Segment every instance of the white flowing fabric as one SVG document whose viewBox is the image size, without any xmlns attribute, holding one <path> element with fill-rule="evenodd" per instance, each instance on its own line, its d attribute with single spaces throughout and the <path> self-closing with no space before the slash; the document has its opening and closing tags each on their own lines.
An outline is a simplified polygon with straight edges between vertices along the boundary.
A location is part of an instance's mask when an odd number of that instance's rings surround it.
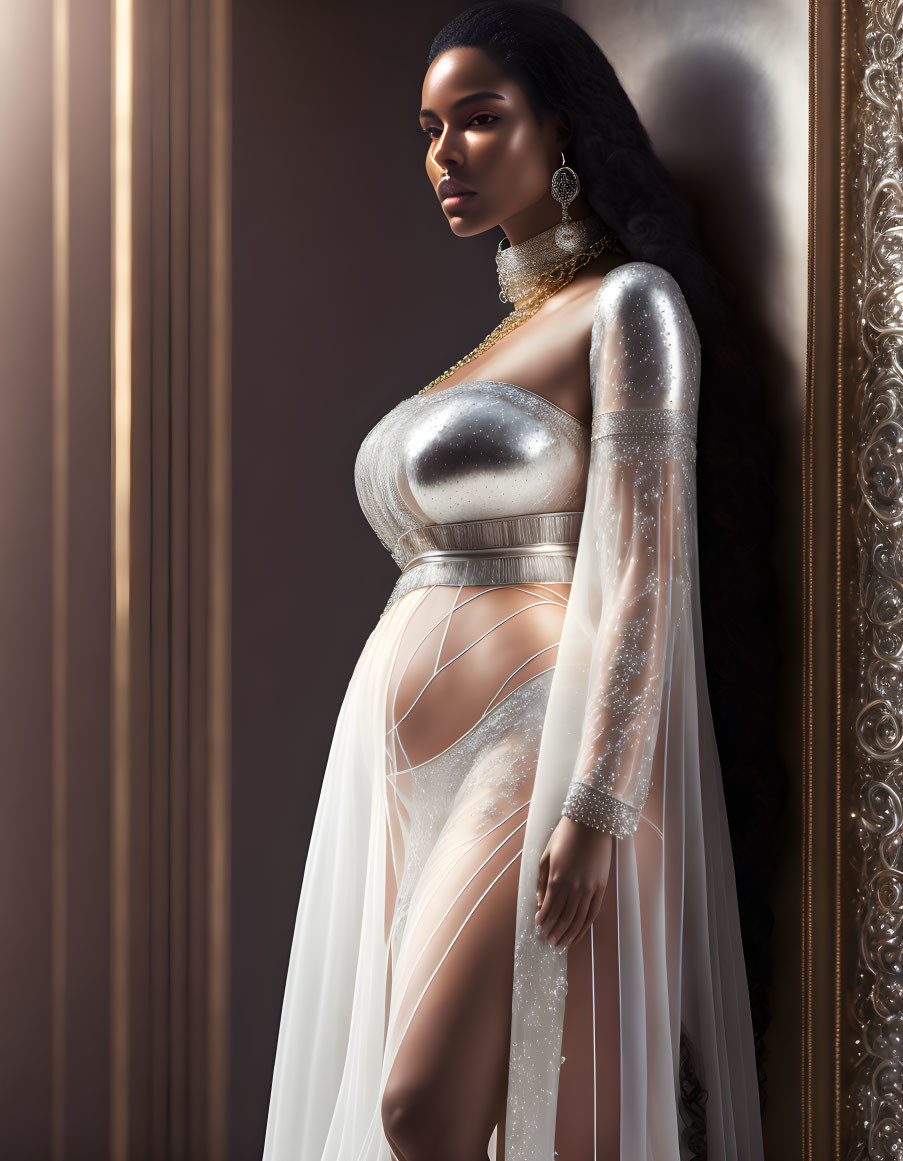
<svg viewBox="0 0 903 1161">
<path fill-rule="evenodd" d="M 368 639 L 352 675 L 338 717 L 311 836 L 289 961 L 263 1157 L 270 1161 L 387 1156 L 375 1136 L 383 1051 L 383 999 L 381 994 L 387 963 L 382 912 L 382 893 L 385 889 L 385 832 L 382 800 L 385 762 L 385 693 L 398 637 L 392 623 L 405 616 L 401 602 L 385 613 Z"/>
<path fill-rule="evenodd" d="M 751 1023 L 721 776 L 707 695 L 699 598 L 693 435 L 698 385 L 698 340 L 677 283 L 662 268 L 632 261 L 605 276 L 596 297 L 590 358 L 594 411 L 585 511 L 555 666 L 508 696 L 508 708 L 544 715 L 525 827 L 518 885 L 504 1161 L 554 1161 L 569 953 L 551 947 L 534 929 L 539 860 L 567 802 L 601 804 L 617 840 L 608 891 L 616 891 L 620 1081 L 620 1157 L 625 1161 L 761 1161 L 763 1155 Z M 415 589 L 388 607 L 364 646 L 339 713 L 312 834 L 289 961 L 263 1161 L 391 1161 L 381 1119 L 381 1100 L 397 1048 L 400 981 L 409 979 L 409 936 L 415 925 L 390 914 L 400 865 L 408 869 L 410 838 L 387 787 L 386 704 L 400 641 L 427 593 Z M 683 1128 L 694 1081 L 704 1090 L 705 1154 Z"/>
</svg>

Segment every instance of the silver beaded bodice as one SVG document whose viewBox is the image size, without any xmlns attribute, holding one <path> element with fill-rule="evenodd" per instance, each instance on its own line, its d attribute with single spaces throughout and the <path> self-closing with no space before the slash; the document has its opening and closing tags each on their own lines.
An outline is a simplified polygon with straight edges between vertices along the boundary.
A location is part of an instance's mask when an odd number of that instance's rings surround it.
<svg viewBox="0 0 903 1161">
<path fill-rule="evenodd" d="M 683 412 L 694 429 L 699 370 L 695 331 L 675 281 L 654 264 L 636 261 L 623 264 L 606 274 L 596 295 L 590 358 L 594 415 L 589 427 L 541 395 L 511 382 L 477 379 L 405 398 L 384 416 L 362 440 L 353 475 L 359 502 L 369 522 L 402 571 L 385 608 L 413 589 L 433 584 L 493 584 L 571 581 L 586 497 L 591 442 L 627 426 L 667 442 L 659 410 Z"/>
<path fill-rule="evenodd" d="M 536 393 L 508 382 L 486 380 L 461 383 L 402 400 L 365 436 L 355 463 L 355 483 L 360 505 L 375 532 L 405 573 L 391 598 L 428 583 L 509 583 L 531 580 L 569 580 L 584 501 L 590 442 L 590 427 Z"/>
</svg>

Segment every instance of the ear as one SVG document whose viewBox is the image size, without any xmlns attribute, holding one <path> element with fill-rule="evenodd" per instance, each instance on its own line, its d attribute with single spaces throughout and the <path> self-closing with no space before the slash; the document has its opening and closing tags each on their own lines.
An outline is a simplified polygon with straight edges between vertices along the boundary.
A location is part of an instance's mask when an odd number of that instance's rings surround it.
<svg viewBox="0 0 903 1161">
<path fill-rule="evenodd" d="M 556 147 L 563 152 L 571 141 L 573 137 L 573 132 L 568 114 L 563 110 L 557 110 L 554 116 L 554 132 Z"/>
</svg>

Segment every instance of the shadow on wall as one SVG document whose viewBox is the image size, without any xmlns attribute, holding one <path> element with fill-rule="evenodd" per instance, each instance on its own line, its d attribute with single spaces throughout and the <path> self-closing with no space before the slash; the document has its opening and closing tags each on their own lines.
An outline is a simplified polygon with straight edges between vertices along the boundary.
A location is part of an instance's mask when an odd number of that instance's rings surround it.
<svg viewBox="0 0 903 1161">
<path fill-rule="evenodd" d="M 721 44 L 689 49 L 678 56 L 668 55 L 649 69 L 658 77 L 653 102 L 645 107 L 644 120 L 654 141 L 664 143 L 658 151 L 682 193 L 694 207 L 706 251 L 719 269 L 736 287 L 743 310 L 739 320 L 749 337 L 769 348 L 761 366 L 769 384 L 776 385 L 791 376 L 790 360 L 783 357 L 765 308 L 774 298 L 774 287 L 779 277 L 779 225 L 766 178 L 779 162 L 774 154 L 773 112 L 768 80 L 743 57 Z"/>
<path fill-rule="evenodd" d="M 763 690 L 758 715 L 766 701 L 777 716 L 775 736 L 791 770 L 798 752 L 799 660 L 796 653 L 800 615 L 798 569 L 800 536 L 798 439 L 792 447 L 787 436 L 800 430 L 802 401 L 799 352 L 790 348 L 794 337 L 786 313 L 798 286 L 788 282 L 780 203 L 775 198 L 775 179 L 786 162 L 779 156 L 772 81 L 746 58 L 721 41 L 668 54 L 647 67 L 656 84 L 643 104 L 643 120 L 678 188 L 694 209 L 701 239 L 709 259 L 735 288 L 734 313 L 760 377 L 767 430 L 777 438 L 778 458 L 773 470 L 773 521 L 772 561 L 780 589 L 774 636 L 780 643 L 780 689 Z M 759 1036 L 766 1033 L 766 1045 L 759 1045 L 767 1100 L 775 1096 L 774 1119 L 783 1120 L 790 1115 L 782 1089 L 794 1079 L 785 1060 L 785 1046 L 796 1060 L 797 1001 L 794 990 L 797 978 L 798 871 L 791 812 L 785 809 L 764 850 L 754 826 L 732 827 L 754 1022 Z M 768 771 L 747 791 L 754 818 L 772 820 L 781 797 Z M 730 603 L 718 600 L 719 610 L 730 618 Z M 764 883 L 771 881 L 770 901 L 762 897 Z M 730 807 L 732 786 L 724 786 Z M 792 975 L 793 987 L 782 985 Z"/>
</svg>

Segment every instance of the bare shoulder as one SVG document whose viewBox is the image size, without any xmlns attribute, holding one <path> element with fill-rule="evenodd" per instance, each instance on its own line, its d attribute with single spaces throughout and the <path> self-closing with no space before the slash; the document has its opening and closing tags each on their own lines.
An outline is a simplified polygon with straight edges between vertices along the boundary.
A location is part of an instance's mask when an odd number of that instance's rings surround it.
<svg viewBox="0 0 903 1161">
<path fill-rule="evenodd" d="M 637 264 L 627 255 L 604 252 L 578 270 L 573 280 L 574 284 L 584 293 L 594 296 L 608 276 L 622 267 Z"/>
<path fill-rule="evenodd" d="M 646 266 L 650 264 L 636 262 L 626 255 L 610 254 L 602 254 L 578 271 L 569 285 L 565 308 L 569 313 L 573 312 L 582 328 L 591 329 L 597 302 L 604 288 L 611 286 L 615 281 L 624 281 L 624 267 Z"/>
</svg>

